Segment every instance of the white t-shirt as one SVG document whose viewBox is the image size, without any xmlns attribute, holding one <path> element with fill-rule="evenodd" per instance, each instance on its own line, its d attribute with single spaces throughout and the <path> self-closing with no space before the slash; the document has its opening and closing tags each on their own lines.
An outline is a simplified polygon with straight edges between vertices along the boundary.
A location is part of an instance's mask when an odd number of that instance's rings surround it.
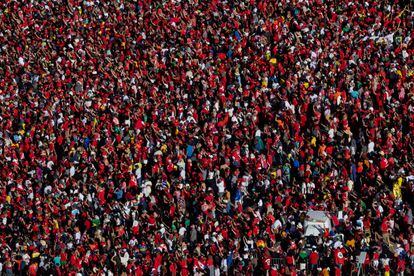
<svg viewBox="0 0 414 276">
<path fill-rule="evenodd" d="M 273 229 L 277 229 L 282 228 L 282 224 L 280 220 L 279 219 L 275 221 L 273 225 Z"/>
<path fill-rule="evenodd" d="M 333 139 L 335 135 L 334 129 L 331 128 L 328 133 L 330 139 Z"/>
<path fill-rule="evenodd" d="M 129 265 L 128 264 L 129 258 L 129 254 L 130 253 L 126 252 L 125 253 L 122 257 L 122 254 L 120 257 L 121 263 L 125 266 Z"/>
<path fill-rule="evenodd" d="M 144 189 L 144 193 L 145 197 L 149 197 L 149 194 L 150 196 L 152 190 L 150 185 L 146 185 Z"/>
<path fill-rule="evenodd" d="M 139 179 L 142 177 L 141 173 L 142 169 L 141 171 L 141 166 L 139 166 L 135 171 L 136 178 Z"/>
<path fill-rule="evenodd" d="M 372 141 L 370 141 L 368 145 L 368 151 L 366 152 L 370 153 L 374 151 L 375 143 Z"/>
<path fill-rule="evenodd" d="M 217 184 L 218 189 L 219 193 L 224 193 L 225 188 L 224 187 L 224 181 L 222 180 L 220 180 Z"/>
<path fill-rule="evenodd" d="M 181 227 L 179 230 L 179 235 L 182 236 L 184 235 L 186 231 L 187 231 L 185 227 Z"/>
</svg>

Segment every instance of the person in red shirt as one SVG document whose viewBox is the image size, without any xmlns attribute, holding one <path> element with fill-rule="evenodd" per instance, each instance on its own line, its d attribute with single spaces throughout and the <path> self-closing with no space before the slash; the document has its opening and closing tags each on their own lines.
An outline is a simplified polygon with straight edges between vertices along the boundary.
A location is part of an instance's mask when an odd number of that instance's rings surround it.
<svg viewBox="0 0 414 276">
<path fill-rule="evenodd" d="M 171 276 L 176 276 L 177 274 L 177 265 L 175 261 L 173 260 L 171 260 L 171 262 L 169 266 L 169 270 L 171 274 Z"/>
<path fill-rule="evenodd" d="M 345 263 L 345 257 L 344 252 L 345 254 L 345 249 L 341 246 L 340 247 L 334 250 L 334 256 L 335 264 L 339 269 L 343 269 L 342 268 Z"/>
<path fill-rule="evenodd" d="M 286 257 L 286 261 L 287 267 L 288 267 L 290 272 L 292 273 L 296 273 L 296 270 L 295 265 L 296 267 L 295 256 L 294 257 L 293 252 L 289 252 L 287 256 Z"/>
<path fill-rule="evenodd" d="M 381 228 L 383 241 L 389 245 L 391 243 L 390 238 L 390 233 L 389 222 L 387 218 L 384 218 L 381 224 Z"/>
<path fill-rule="evenodd" d="M 263 269 L 265 272 L 269 272 L 269 271 L 271 267 L 271 256 L 269 252 L 267 251 L 269 250 L 265 250 L 264 254 L 263 252 L 262 261 Z"/>
<path fill-rule="evenodd" d="M 185 257 L 181 259 L 179 263 L 180 264 L 181 274 L 181 275 L 186 276 L 190 275 L 188 267 L 188 265 L 186 257 Z"/>
<path fill-rule="evenodd" d="M 144 274 L 143 270 L 142 269 L 141 265 L 137 265 L 135 271 L 134 276 L 143 276 Z"/>
<path fill-rule="evenodd" d="M 403 274 L 406 269 L 406 261 L 404 257 L 400 255 L 399 257 L 398 255 L 397 268 L 397 272 Z"/>
<path fill-rule="evenodd" d="M 39 263 L 35 262 L 31 264 L 28 269 L 28 275 L 31 276 L 36 276 L 37 274 L 38 268 L 38 264 Z"/>
<path fill-rule="evenodd" d="M 315 272 L 318 266 L 319 259 L 319 255 L 317 251 L 315 246 L 313 246 L 312 251 L 309 256 L 309 261 L 310 267 L 313 272 Z"/>
<path fill-rule="evenodd" d="M 208 267 L 210 275 L 214 275 L 214 270 L 215 270 L 213 257 L 210 255 L 207 260 L 206 265 Z"/>
<path fill-rule="evenodd" d="M 154 261 L 154 271 L 155 275 L 159 275 L 161 272 L 162 259 L 163 257 L 161 253 L 157 253 L 157 254 Z"/>
</svg>

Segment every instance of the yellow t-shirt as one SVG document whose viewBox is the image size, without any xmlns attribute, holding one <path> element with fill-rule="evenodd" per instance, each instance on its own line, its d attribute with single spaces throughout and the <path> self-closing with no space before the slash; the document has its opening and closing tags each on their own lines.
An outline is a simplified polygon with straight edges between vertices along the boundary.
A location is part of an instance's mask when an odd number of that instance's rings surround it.
<svg viewBox="0 0 414 276">
<path fill-rule="evenodd" d="M 316 137 L 313 136 L 311 140 L 311 146 L 314 147 L 316 146 Z"/>
<path fill-rule="evenodd" d="M 347 246 L 350 247 L 355 248 L 355 241 L 353 238 L 352 240 L 348 240 L 346 243 Z"/>
</svg>

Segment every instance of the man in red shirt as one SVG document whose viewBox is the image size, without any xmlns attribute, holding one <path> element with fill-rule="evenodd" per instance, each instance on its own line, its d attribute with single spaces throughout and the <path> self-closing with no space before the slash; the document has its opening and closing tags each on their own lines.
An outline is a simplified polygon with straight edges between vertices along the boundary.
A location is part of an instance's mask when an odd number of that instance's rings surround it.
<svg viewBox="0 0 414 276">
<path fill-rule="evenodd" d="M 161 271 L 162 259 L 162 255 L 161 253 L 157 253 L 157 254 L 154 261 L 154 272 L 157 276 Z"/>
<path fill-rule="evenodd" d="M 341 246 L 340 247 L 334 250 L 334 256 L 335 264 L 338 269 L 336 271 L 338 270 L 340 273 L 345 261 L 345 257 L 344 255 L 345 251 L 341 244 Z"/>
<path fill-rule="evenodd" d="M 312 249 L 313 249 L 309 256 L 309 261 L 311 270 L 314 272 L 316 271 L 318 265 L 319 259 L 319 255 L 317 251 L 315 246 L 313 246 Z"/>
<path fill-rule="evenodd" d="M 287 256 L 286 255 L 286 260 L 287 266 L 288 266 L 290 271 L 293 272 L 293 271 L 295 272 L 296 271 L 295 266 L 296 266 L 295 259 L 293 253 L 294 252 L 289 252 Z"/>
<path fill-rule="evenodd" d="M 172 276 L 176 276 L 177 274 L 177 265 L 175 261 L 171 261 L 171 263 L 169 267 L 169 270 Z"/>
<path fill-rule="evenodd" d="M 268 251 L 266 250 L 264 254 L 263 253 L 263 258 L 262 260 L 263 264 L 263 268 L 266 273 L 270 270 L 271 266 L 271 257 Z"/>
<path fill-rule="evenodd" d="M 28 275 L 33 276 L 31 275 L 35 276 L 37 273 L 38 267 L 38 263 L 35 262 L 33 263 L 29 266 L 28 273 Z"/>
<path fill-rule="evenodd" d="M 390 232 L 389 223 L 387 219 L 385 218 L 382 223 L 381 225 L 381 229 L 382 233 L 383 241 L 389 245 L 390 243 Z"/>
<path fill-rule="evenodd" d="M 181 275 L 185 275 L 183 276 L 189 275 L 189 272 L 187 263 L 187 259 L 186 258 L 182 258 L 184 259 L 181 259 L 180 264 L 181 271 Z"/>
</svg>

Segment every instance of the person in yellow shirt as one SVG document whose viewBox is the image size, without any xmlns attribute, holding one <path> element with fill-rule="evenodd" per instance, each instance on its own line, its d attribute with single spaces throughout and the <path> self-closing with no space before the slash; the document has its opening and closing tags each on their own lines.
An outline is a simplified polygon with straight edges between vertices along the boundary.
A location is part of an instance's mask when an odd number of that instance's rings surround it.
<svg viewBox="0 0 414 276">
<path fill-rule="evenodd" d="M 329 268 L 325 267 L 325 269 L 324 267 L 321 273 L 322 276 L 329 276 Z"/>
<path fill-rule="evenodd" d="M 355 247 L 355 239 L 352 238 L 351 240 L 347 240 L 346 245 L 346 246 L 350 247 L 354 249 Z"/>
<path fill-rule="evenodd" d="M 399 177 L 395 183 L 393 185 L 393 194 L 395 198 L 396 199 L 400 199 L 402 198 L 401 189 L 401 188 L 403 181 L 402 177 Z"/>
<path fill-rule="evenodd" d="M 313 136 L 310 143 L 312 147 L 316 147 L 316 141 L 317 141 L 316 137 Z"/>
</svg>

